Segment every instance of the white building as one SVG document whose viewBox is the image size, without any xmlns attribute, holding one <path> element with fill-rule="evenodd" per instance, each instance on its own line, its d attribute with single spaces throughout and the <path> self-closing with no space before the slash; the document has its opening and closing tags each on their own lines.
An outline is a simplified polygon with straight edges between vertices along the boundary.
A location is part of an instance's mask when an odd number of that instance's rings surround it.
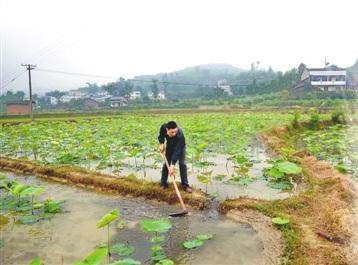
<svg viewBox="0 0 358 265">
<path fill-rule="evenodd" d="M 343 90 L 347 88 L 347 74 L 346 69 L 338 67 L 334 65 L 327 66 L 323 68 L 308 68 L 303 64 L 299 65 L 300 83 L 296 85 L 296 86 L 292 89 L 296 91 L 304 89 L 305 87 L 309 87 L 317 89 L 323 91 L 336 91 Z"/>
<path fill-rule="evenodd" d="M 228 83 L 226 79 L 222 79 L 217 82 L 217 86 L 225 92 L 228 96 L 232 96 L 233 94 L 231 87 Z"/>
<path fill-rule="evenodd" d="M 90 95 L 89 98 L 93 99 L 99 102 L 104 102 L 108 99 L 112 97 L 111 96 L 107 91 L 100 91 L 98 92 Z"/>
<path fill-rule="evenodd" d="M 60 101 L 65 102 L 70 102 L 73 98 L 74 100 L 84 98 L 85 94 L 78 90 L 71 90 L 66 93 L 68 94 L 66 94 L 60 98 Z"/>
<path fill-rule="evenodd" d="M 166 93 L 162 90 L 158 92 L 158 95 L 156 99 L 160 100 L 164 100 L 166 99 L 165 94 Z M 150 99 L 154 99 L 154 95 L 152 91 L 149 91 L 147 94 L 147 95 Z"/>
<path fill-rule="evenodd" d="M 49 99 L 51 105 L 56 105 L 58 103 L 58 99 L 56 97 L 50 96 Z"/>
<path fill-rule="evenodd" d="M 150 99 L 154 99 L 154 96 L 152 91 L 148 91 L 147 95 Z"/>
<path fill-rule="evenodd" d="M 159 91 L 157 99 L 160 100 L 165 100 L 165 95 L 164 91 Z"/>
<path fill-rule="evenodd" d="M 141 97 L 141 92 L 139 91 L 132 91 L 130 95 L 130 100 L 140 99 L 139 98 Z"/>
</svg>

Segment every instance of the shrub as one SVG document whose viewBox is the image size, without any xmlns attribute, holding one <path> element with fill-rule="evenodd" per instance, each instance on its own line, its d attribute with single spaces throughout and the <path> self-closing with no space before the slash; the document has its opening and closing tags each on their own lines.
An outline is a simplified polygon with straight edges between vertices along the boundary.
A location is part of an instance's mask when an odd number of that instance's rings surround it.
<svg viewBox="0 0 358 265">
<path fill-rule="evenodd" d="M 347 121 L 347 115 L 345 110 L 341 108 L 336 108 L 331 114 L 331 119 L 333 123 L 338 124 L 345 124 Z"/>
<path fill-rule="evenodd" d="M 295 110 L 294 115 L 292 122 L 292 127 L 297 129 L 299 126 L 299 122 L 301 115 L 301 113 L 297 110 Z"/>
<path fill-rule="evenodd" d="M 320 120 L 320 117 L 318 112 L 316 111 L 318 110 L 314 110 L 311 114 L 309 124 L 312 129 L 316 129 Z"/>
</svg>

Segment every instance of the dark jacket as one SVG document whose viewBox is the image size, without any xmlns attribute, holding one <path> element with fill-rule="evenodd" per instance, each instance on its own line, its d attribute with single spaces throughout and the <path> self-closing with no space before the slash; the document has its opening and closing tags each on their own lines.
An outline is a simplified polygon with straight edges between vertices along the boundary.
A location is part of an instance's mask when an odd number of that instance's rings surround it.
<svg viewBox="0 0 358 265">
<path fill-rule="evenodd" d="M 172 154 L 171 157 L 171 161 L 168 161 L 169 163 L 171 162 L 171 164 L 175 165 L 179 158 L 182 152 L 184 152 L 185 144 L 185 139 L 183 131 L 179 128 L 178 127 L 178 132 L 176 136 L 174 137 L 170 137 L 167 135 L 166 128 L 167 123 L 165 123 L 160 127 L 158 139 L 159 143 L 164 144 L 164 143 L 166 139 L 166 152 Z"/>
</svg>

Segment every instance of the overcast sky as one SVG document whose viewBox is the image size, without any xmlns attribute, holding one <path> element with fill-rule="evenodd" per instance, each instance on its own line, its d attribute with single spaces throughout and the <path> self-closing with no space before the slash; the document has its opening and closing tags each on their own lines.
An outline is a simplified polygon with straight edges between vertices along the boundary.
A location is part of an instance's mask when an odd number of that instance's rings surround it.
<svg viewBox="0 0 358 265">
<path fill-rule="evenodd" d="M 135 75 L 174 71 L 189 66 L 211 63 L 229 63 L 240 68 L 249 68 L 251 62 L 260 61 L 263 67 L 271 66 L 276 70 L 287 70 L 297 66 L 301 61 L 312 67 L 323 66 L 325 55 L 331 63 L 344 67 L 352 65 L 358 57 L 357 11 L 358 7 L 357 1 L 303 0 L 249 0 L 245 1 L 175 0 L 118 0 L 114 1 L 64 0 L 0 0 L 1 44 L 1 81 L 2 93 L 8 89 L 27 91 L 27 76 L 24 74 L 4 88 L 8 81 L 17 76 L 23 70 L 20 63 L 34 63 L 39 68 L 117 77 L 121 76 L 128 78 Z M 83 85 L 87 82 L 106 83 L 115 79 L 90 78 L 33 71 L 33 92 L 56 89 L 66 90 Z"/>
</svg>

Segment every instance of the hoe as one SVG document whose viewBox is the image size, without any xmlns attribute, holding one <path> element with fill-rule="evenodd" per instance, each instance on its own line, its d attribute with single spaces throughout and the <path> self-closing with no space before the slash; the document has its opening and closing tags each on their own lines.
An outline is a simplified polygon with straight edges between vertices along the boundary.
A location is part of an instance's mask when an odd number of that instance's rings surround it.
<svg viewBox="0 0 358 265">
<path fill-rule="evenodd" d="M 182 210 L 181 212 L 169 214 L 169 216 L 174 217 L 181 217 L 187 215 L 188 213 L 187 207 L 186 207 L 182 198 L 176 182 L 175 180 L 175 176 L 173 175 L 171 175 L 173 184 L 175 189 L 176 194 L 179 200 Z M 164 159 L 169 172 L 169 164 L 167 158 L 161 153 L 162 158 Z"/>
</svg>

